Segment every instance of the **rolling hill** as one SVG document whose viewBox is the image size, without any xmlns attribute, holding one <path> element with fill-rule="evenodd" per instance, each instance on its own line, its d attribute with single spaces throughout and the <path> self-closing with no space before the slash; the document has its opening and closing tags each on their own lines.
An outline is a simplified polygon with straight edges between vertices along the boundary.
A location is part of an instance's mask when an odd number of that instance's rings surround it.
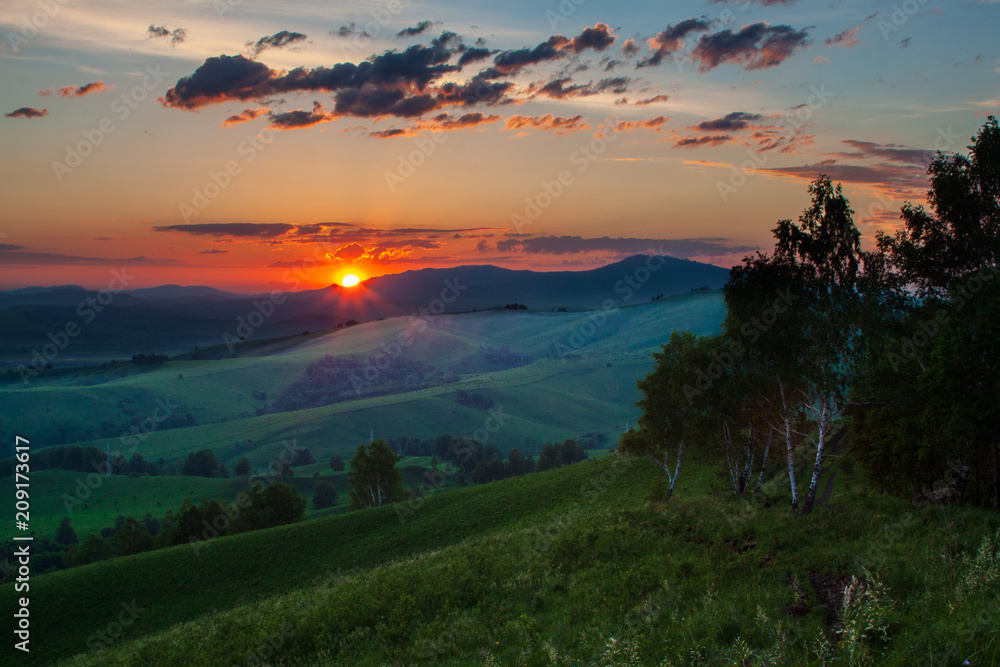
<svg viewBox="0 0 1000 667">
<path fill-rule="evenodd" d="M 30 363 L 36 351 L 55 366 L 77 366 L 110 359 L 126 359 L 137 353 L 180 354 L 193 348 L 220 344 L 224 334 L 256 340 L 330 329 L 351 320 L 365 322 L 423 311 L 438 314 L 500 308 L 509 303 L 525 304 L 530 310 L 591 310 L 601 308 L 608 298 L 618 305 L 636 304 L 658 295 L 680 295 L 701 287 L 718 288 L 725 283 L 729 271 L 715 266 L 669 257 L 650 257 L 638 255 L 591 271 L 538 272 L 509 270 L 492 266 L 462 266 L 449 269 L 423 269 L 369 279 L 350 291 L 336 284 L 322 289 L 280 293 L 273 301 L 270 295 L 237 295 L 203 287 L 160 286 L 108 294 L 95 304 L 102 294 L 75 286 L 24 289 L 0 293 L 0 308 L 5 311 L 0 323 L 0 362 L 11 368 Z M 48 355 L 43 348 L 70 323 L 78 324 L 80 331 L 54 355 Z M 265 316 L 253 327 L 237 331 L 239 321 L 259 312 Z"/>
</svg>

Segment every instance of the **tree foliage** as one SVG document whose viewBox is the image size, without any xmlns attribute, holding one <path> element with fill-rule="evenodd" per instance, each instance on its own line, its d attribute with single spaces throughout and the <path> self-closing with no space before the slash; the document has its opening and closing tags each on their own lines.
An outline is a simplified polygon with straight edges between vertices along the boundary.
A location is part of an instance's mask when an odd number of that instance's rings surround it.
<svg viewBox="0 0 1000 667">
<path fill-rule="evenodd" d="M 352 489 L 350 496 L 351 506 L 358 509 L 380 506 L 405 499 L 401 473 L 396 467 L 400 457 L 393 452 L 381 438 L 367 445 L 359 445 L 350 463 L 351 470 L 349 476 Z"/>
</svg>

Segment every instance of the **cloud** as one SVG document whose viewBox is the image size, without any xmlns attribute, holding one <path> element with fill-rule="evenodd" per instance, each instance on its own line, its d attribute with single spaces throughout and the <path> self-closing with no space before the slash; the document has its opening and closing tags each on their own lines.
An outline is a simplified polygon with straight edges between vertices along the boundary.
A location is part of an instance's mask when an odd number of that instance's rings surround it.
<svg viewBox="0 0 1000 667">
<path fill-rule="evenodd" d="M 860 44 L 860 39 L 856 37 L 857 32 L 861 29 L 861 26 L 857 26 L 844 31 L 824 40 L 826 45 L 839 45 L 850 48 Z"/>
<path fill-rule="evenodd" d="M 31 107 L 22 107 L 4 115 L 5 117 L 12 118 L 40 118 L 48 115 L 48 109 L 41 109 L 41 110 Z"/>
<path fill-rule="evenodd" d="M 857 151 L 852 153 L 835 153 L 840 156 L 849 157 L 878 158 L 884 160 L 924 168 L 936 157 L 936 151 L 915 149 L 895 144 L 878 144 L 873 142 L 853 140 L 848 139 L 841 142 Z"/>
<path fill-rule="evenodd" d="M 465 67 L 466 65 L 481 61 L 495 54 L 497 51 L 482 47 L 467 47 L 461 50 L 461 54 L 457 63 L 459 67 Z"/>
<path fill-rule="evenodd" d="M 96 81 L 91 83 L 85 84 L 78 87 L 70 86 L 62 88 L 57 91 L 60 96 L 65 97 L 81 97 L 91 93 L 104 92 L 110 90 L 114 86 L 108 86 L 102 81 Z"/>
<path fill-rule="evenodd" d="M 171 46 L 174 46 L 185 41 L 187 37 L 186 29 L 182 28 L 178 28 L 171 31 L 163 26 L 156 26 L 151 24 L 147 30 L 147 39 L 170 37 Z"/>
<path fill-rule="evenodd" d="M 603 79 L 595 84 L 591 82 L 586 84 L 572 84 L 570 78 L 557 78 L 545 83 L 534 83 L 529 85 L 527 93 L 531 96 L 545 96 L 557 99 L 565 99 L 573 97 L 582 97 L 595 95 L 607 92 L 621 94 L 626 93 L 631 79 L 627 77 L 612 77 Z"/>
<path fill-rule="evenodd" d="M 42 266 L 66 266 L 70 265 L 89 266 L 99 266 L 141 264 L 153 266 L 171 266 L 184 265 L 181 261 L 173 259 L 155 259 L 142 256 L 123 258 L 85 257 L 43 252 L 24 252 L 20 250 L 10 250 L 0 247 L 0 266 L 19 266 L 23 267 Z"/>
<path fill-rule="evenodd" d="M 732 112 L 721 118 L 702 122 L 688 129 L 707 132 L 731 132 L 740 131 L 751 127 L 751 123 L 763 119 L 763 115 L 744 112 Z"/>
<path fill-rule="evenodd" d="M 333 112 L 327 112 L 319 102 L 314 102 L 312 111 L 298 109 L 285 112 L 270 114 L 270 128 L 280 130 L 288 130 L 312 127 L 320 123 L 332 121 L 339 116 Z"/>
<path fill-rule="evenodd" d="M 340 26 L 336 31 L 332 30 L 328 32 L 331 36 L 344 37 L 349 37 L 356 34 L 367 34 L 360 30 L 355 22 L 352 22 L 348 24 Z"/>
<path fill-rule="evenodd" d="M 426 239 L 404 239 L 406 240 L 389 241 L 366 247 L 360 243 L 352 243 L 337 248 L 325 255 L 333 264 L 340 264 L 361 262 L 375 264 L 384 264 L 409 260 L 414 249 L 435 249 L 441 247 L 441 244 L 435 241 Z"/>
<path fill-rule="evenodd" d="M 540 116 L 515 115 L 507 119 L 504 129 L 513 130 L 535 129 L 539 130 L 554 131 L 558 134 L 567 134 L 577 131 L 590 129 L 590 126 L 582 115 L 577 115 L 570 117 L 556 117 L 551 114 Z"/>
<path fill-rule="evenodd" d="M 884 163 L 875 165 L 857 165 L 841 164 L 832 158 L 813 164 L 795 166 L 760 169 L 759 171 L 777 176 L 788 177 L 798 180 L 811 181 L 821 174 L 826 174 L 833 180 L 838 182 L 874 186 L 894 191 L 902 191 L 916 194 L 924 192 L 928 186 L 925 169 L 909 165 L 900 165 Z"/>
<path fill-rule="evenodd" d="M 594 27 L 585 28 L 579 35 L 570 40 L 569 47 L 574 53 L 579 53 L 585 50 L 590 49 L 602 51 L 615 43 L 616 37 L 607 24 L 600 23 L 596 23 Z"/>
<path fill-rule="evenodd" d="M 494 68 L 499 72 L 507 75 L 516 73 L 525 67 L 566 57 L 571 54 L 578 54 L 587 49 L 602 51 L 612 44 L 616 38 L 606 24 L 598 23 L 592 28 L 587 28 L 578 36 L 571 38 L 556 34 L 534 47 L 502 51 L 494 57 Z"/>
<path fill-rule="evenodd" d="M 560 255 L 600 252 L 621 255 L 630 255 L 638 253 L 660 253 L 677 257 L 709 256 L 738 252 L 746 252 L 754 249 L 743 246 L 730 246 L 725 243 L 728 239 L 712 238 L 673 239 L 629 238 L 585 238 L 578 236 L 543 236 L 539 237 L 504 239 L 491 244 L 482 240 L 475 248 L 481 253 L 518 253 Z"/>
<path fill-rule="evenodd" d="M 20 250 L 25 248 L 25 246 L 4 243 L 0 243 L 0 251 L 13 251 Z"/>
<path fill-rule="evenodd" d="M 227 254 L 231 251 L 225 250 L 217 249 L 213 249 L 201 251 L 200 254 Z"/>
<path fill-rule="evenodd" d="M 665 94 L 659 94 L 650 98 L 639 100 L 635 102 L 635 106 L 643 106 L 661 102 L 665 102 L 669 99 L 669 95 Z"/>
<path fill-rule="evenodd" d="M 210 57 L 191 75 L 181 78 L 160 100 L 165 107 L 195 110 L 207 105 L 236 100 L 260 100 L 274 95 L 297 92 L 326 92 L 334 94 L 334 112 L 339 116 L 347 115 L 362 117 L 383 116 L 414 117 L 447 105 L 497 104 L 513 84 L 485 81 L 478 76 L 463 84 L 448 83 L 432 89 L 430 84 L 458 67 L 447 63 L 454 52 L 439 38 L 432 46 L 414 45 L 400 52 L 387 51 L 359 64 L 341 63 L 331 67 L 297 68 L 287 72 L 278 72 L 241 55 Z"/>
<path fill-rule="evenodd" d="M 420 129 L 427 129 L 432 131 L 453 130 L 462 129 L 495 122 L 501 119 L 501 115 L 485 115 L 480 112 L 469 112 L 458 117 L 454 117 L 449 114 L 440 114 L 428 121 L 419 123 Z"/>
<path fill-rule="evenodd" d="M 177 225 L 154 226 L 154 232 L 175 232 L 201 236 L 241 238 L 274 238 L 283 236 L 295 229 L 294 225 L 283 223 L 201 223 Z"/>
<path fill-rule="evenodd" d="M 735 32 L 729 29 L 702 36 L 692 53 L 692 57 L 698 62 L 700 71 L 708 71 L 717 67 L 723 63 L 736 63 L 748 70 L 762 69 L 778 65 L 793 54 L 795 50 L 807 46 L 810 42 L 806 30 L 796 30 L 786 25 L 769 26 L 765 21 L 744 26 Z"/>
<path fill-rule="evenodd" d="M 415 26 L 405 28 L 396 33 L 397 38 L 411 37 L 423 34 L 436 25 L 436 22 L 425 20 L 420 22 Z"/>
<path fill-rule="evenodd" d="M 684 47 L 683 39 L 692 33 L 709 31 L 713 22 L 703 15 L 701 18 L 692 18 L 670 26 L 653 37 L 646 40 L 651 53 L 647 57 L 638 63 L 637 67 L 657 66 L 661 64 L 663 60 Z"/>
<path fill-rule="evenodd" d="M 368 136 L 385 139 L 417 136 L 426 131 L 437 132 L 459 130 L 475 127 L 481 125 L 495 122 L 501 119 L 501 115 L 486 115 L 480 112 L 470 112 L 457 117 L 447 113 L 439 114 L 428 120 L 421 120 L 414 126 L 403 128 L 390 128 L 382 130 L 374 130 L 368 133 Z"/>
<path fill-rule="evenodd" d="M 619 122 L 615 127 L 615 131 L 629 131 L 637 129 L 650 129 L 658 132 L 671 119 L 661 115 L 651 118 L 642 120 L 624 121 Z"/>
<path fill-rule="evenodd" d="M 270 109 L 265 107 L 258 108 L 249 108 L 239 113 L 230 116 L 224 120 L 222 127 L 225 128 L 253 120 L 265 114 L 270 113 Z"/>
<path fill-rule="evenodd" d="M 622 54 L 628 57 L 637 56 L 641 49 L 636 43 L 635 38 L 628 38 L 623 43 L 621 50 Z"/>
<path fill-rule="evenodd" d="M 289 45 L 305 41 L 307 36 L 301 33 L 282 30 L 272 35 L 263 37 L 254 42 L 250 40 L 244 44 L 254 58 L 266 49 L 277 48 L 283 48 Z"/>
<path fill-rule="evenodd" d="M 725 134 L 719 134 L 715 135 L 710 135 L 695 137 L 679 137 L 674 145 L 679 148 L 695 148 L 704 146 L 715 147 L 733 141 L 733 136 Z"/>
</svg>

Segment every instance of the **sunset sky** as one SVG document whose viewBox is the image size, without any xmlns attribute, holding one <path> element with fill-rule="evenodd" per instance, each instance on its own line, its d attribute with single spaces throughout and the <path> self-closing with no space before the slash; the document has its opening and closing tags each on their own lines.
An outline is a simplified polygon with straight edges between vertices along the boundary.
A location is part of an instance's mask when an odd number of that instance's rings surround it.
<svg viewBox="0 0 1000 667">
<path fill-rule="evenodd" d="M 72 283 L 101 288 L 121 266 L 136 276 L 131 288 L 169 283 L 206 284 L 237 291 L 260 291 L 289 285 L 291 270 L 308 286 L 326 286 L 350 271 L 366 277 L 416 268 L 477 263 L 545 270 L 590 268 L 648 250 L 730 266 L 753 248 L 768 249 L 776 220 L 797 217 L 808 202 L 806 184 L 821 172 L 844 184 L 865 239 L 896 226 L 903 201 L 923 203 L 927 185 L 924 169 L 937 150 L 963 152 L 987 115 L 1000 112 L 1000 2 L 984 0 L 882 2 L 783 0 L 612 2 L 594 0 L 283 2 L 232 0 L 129 2 L 102 0 L 7 0 L 0 5 L 0 189 L 0 288 Z"/>
</svg>

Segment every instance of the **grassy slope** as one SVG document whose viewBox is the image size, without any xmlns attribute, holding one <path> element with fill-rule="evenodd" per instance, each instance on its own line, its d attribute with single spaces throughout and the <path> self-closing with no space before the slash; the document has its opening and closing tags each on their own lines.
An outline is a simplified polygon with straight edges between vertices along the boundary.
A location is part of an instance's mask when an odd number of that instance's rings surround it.
<svg viewBox="0 0 1000 667">
<path fill-rule="evenodd" d="M 38 644 L 32 655 L 37 659 L 51 659 L 85 650 L 88 636 L 116 618 L 121 603 L 133 601 L 149 610 L 128 630 L 131 638 L 154 632 L 205 613 L 231 608 L 245 601 L 279 594 L 340 570 L 364 568 L 404 557 L 549 516 L 580 496 L 578 488 L 604 465 L 599 460 L 548 474 L 518 478 L 507 482 L 446 493 L 428 498 L 425 506 L 401 523 L 393 507 L 340 515 L 213 541 L 199 551 L 187 546 L 146 553 L 37 577 L 31 583 L 33 629 Z M 10 607 L 15 593 L 10 584 L 0 587 L 0 598 Z M 635 487 L 622 485 L 615 491 L 622 499 L 637 491 Z"/>
<path fill-rule="evenodd" d="M 663 506 L 644 501 L 658 472 L 641 462 L 624 471 L 607 458 L 555 471 L 435 496 L 400 525 L 393 508 L 347 514 L 216 541 L 197 556 L 191 548 L 172 549 L 40 577 L 31 583 L 36 661 L 86 651 L 88 636 L 117 618 L 121 602 L 134 602 L 144 610 L 111 650 L 87 656 L 96 664 L 244 664 L 272 639 L 284 664 L 551 664 L 629 664 L 610 652 L 635 650 L 639 664 L 700 664 L 737 660 L 740 641 L 767 664 L 820 664 L 809 652 L 821 635 L 836 643 L 822 591 L 839 591 L 848 576 L 870 569 L 886 584 L 893 606 L 887 613 L 890 642 L 866 641 L 862 646 L 885 664 L 912 665 L 953 648 L 951 659 L 935 664 L 987 664 L 1000 657 L 997 586 L 975 588 L 961 601 L 956 593 L 971 568 L 964 557 L 1000 528 L 997 514 L 968 508 L 914 507 L 906 502 L 865 492 L 853 479 L 808 519 L 791 517 L 779 477 L 766 504 L 712 492 L 716 471 L 692 465 L 682 477 L 676 498 Z M 784 637 L 784 661 L 774 657 Z M 499 662 L 483 663 L 487 652 Z M 0 597 L 13 597 L 8 585 Z"/>
<path fill-rule="evenodd" d="M 22 433 L 41 433 L 56 423 L 67 422 L 81 428 L 99 421 L 123 422 L 127 410 L 141 418 L 154 412 L 157 398 L 170 400 L 180 414 L 191 413 L 200 426 L 151 433 L 137 450 L 149 459 L 179 460 L 198 448 L 211 447 L 230 468 L 240 456 L 248 456 L 254 466 L 265 465 L 281 451 L 281 440 L 294 438 L 321 460 L 336 452 L 349 455 L 374 427 L 378 435 L 427 437 L 446 432 L 468 436 L 482 426 L 488 414 L 453 403 L 455 389 L 486 389 L 512 418 L 492 439 L 504 449 L 521 446 L 527 436 L 542 442 L 563 439 L 591 431 L 616 432 L 637 416 L 635 381 L 651 369 L 651 353 L 674 328 L 704 333 L 716 331 L 723 317 L 723 305 L 719 292 L 699 292 L 657 302 L 621 308 L 583 340 L 576 359 L 546 359 L 560 342 L 573 348 L 573 332 L 588 332 L 592 314 L 494 311 L 436 318 L 423 332 L 417 333 L 403 355 L 460 373 L 460 383 L 414 392 L 352 401 L 310 410 L 240 419 L 261 404 L 250 396 L 257 389 L 274 398 L 282 388 L 301 377 L 306 364 L 327 355 L 369 355 L 394 342 L 409 323 L 406 317 L 361 325 L 326 335 L 287 339 L 253 349 L 253 356 L 217 361 L 172 362 L 162 369 L 120 377 L 92 386 L 75 385 L 72 378 L 0 390 L 0 415 L 18 415 L 16 426 Z M 506 346 L 537 359 L 529 366 L 503 371 L 490 368 L 479 351 L 482 345 Z M 104 448 L 106 438 L 82 442 Z"/>
<path fill-rule="evenodd" d="M 40 471 L 31 475 L 31 527 L 35 537 L 53 539 L 63 517 L 69 517 L 79 538 L 98 532 L 104 527 L 113 526 L 117 517 L 126 515 L 141 518 L 148 514 L 162 519 L 168 510 L 177 509 L 186 497 L 197 503 L 210 498 L 235 499 L 238 493 L 250 489 L 244 478 L 210 479 L 195 477 L 167 476 L 130 478 L 126 476 L 103 477 L 68 471 Z M 307 500 L 306 517 L 321 516 L 346 509 L 350 487 L 346 473 L 333 473 L 326 461 L 299 468 L 296 476 L 279 480 L 293 485 Z M 0 538 L 7 539 L 14 534 L 14 478 L 0 479 L 0 497 L 5 511 L 0 518 Z M 399 463 L 406 487 L 421 485 L 430 457 L 410 457 Z M 318 481 L 331 482 L 339 492 L 339 501 L 336 507 L 317 511 L 313 509 L 312 498 Z M 64 495 L 81 498 L 81 502 L 64 502 Z M 313 472 L 318 472 L 320 477 L 313 477 Z"/>
</svg>

